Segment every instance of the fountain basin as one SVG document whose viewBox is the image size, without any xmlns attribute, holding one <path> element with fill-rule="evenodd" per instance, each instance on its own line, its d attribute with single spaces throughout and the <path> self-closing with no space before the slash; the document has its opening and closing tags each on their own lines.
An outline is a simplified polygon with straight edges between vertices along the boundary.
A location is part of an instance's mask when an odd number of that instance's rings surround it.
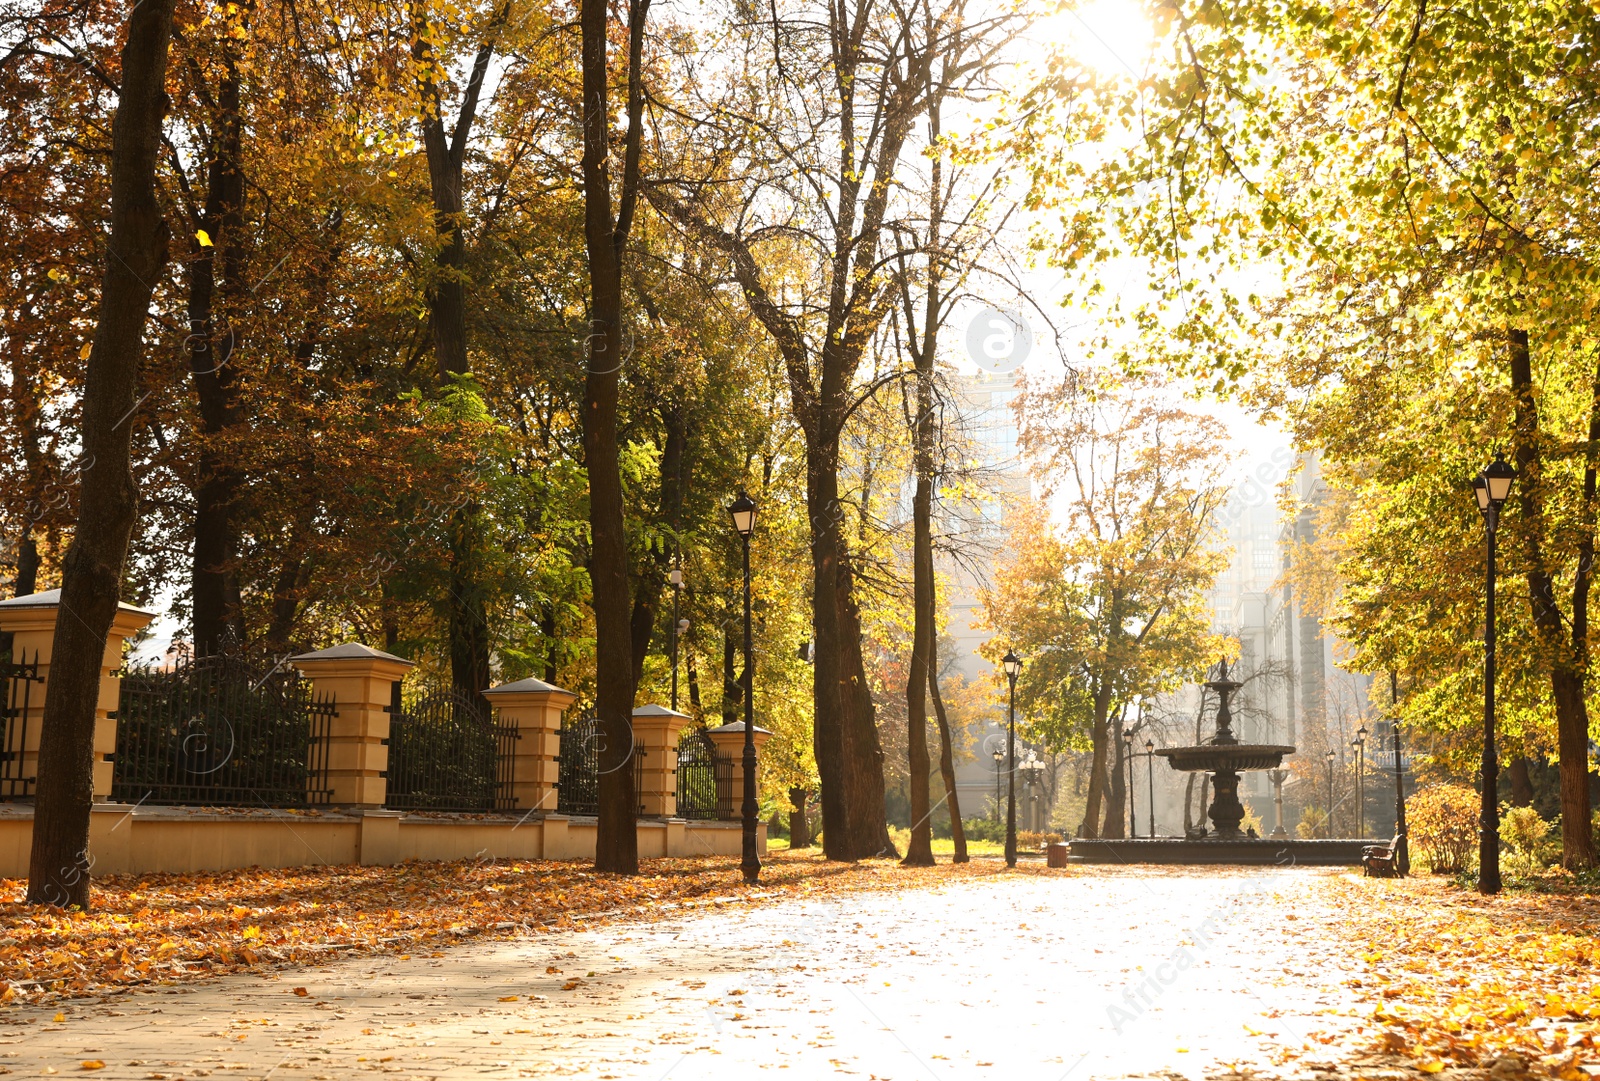
<svg viewBox="0 0 1600 1081">
<path fill-rule="evenodd" d="M 1209 744 L 1197 746 L 1162 749 L 1156 749 L 1153 753 L 1167 758 L 1172 769 L 1184 772 L 1230 772 L 1264 770 L 1279 767 L 1283 757 L 1296 751 L 1293 746 L 1276 745 L 1224 744 Z"/>
</svg>

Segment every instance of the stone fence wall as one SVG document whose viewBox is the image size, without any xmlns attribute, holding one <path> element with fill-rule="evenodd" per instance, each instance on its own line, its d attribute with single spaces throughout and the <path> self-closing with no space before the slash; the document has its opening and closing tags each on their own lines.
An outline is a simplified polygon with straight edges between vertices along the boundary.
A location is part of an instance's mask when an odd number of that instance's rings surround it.
<svg viewBox="0 0 1600 1081">
<path fill-rule="evenodd" d="M 485 690 L 502 724 L 515 726 L 510 807 L 496 813 L 454 814 L 385 810 L 391 706 L 412 662 L 354 642 L 290 658 L 318 697 L 331 697 L 336 707 L 326 735 L 327 806 L 309 810 L 173 807 L 108 802 L 116 766 L 117 714 L 124 642 L 154 619 L 153 613 L 124 604 L 116 617 L 103 659 L 94 752 L 91 852 L 96 873 L 215 870 L 257 865 L 277 867 L 338 863 L 391 864 L 410 859 L 519 858 L 582 859 L 594 853 L 595 819 L 556 814 L 562 713 L 577 699 L 573 693 L 532 678 Z M 31 780 L 35 772 L 60 591 L 0 601 L 0 632 L 10 632 L 13 663 L 37 663 L 37 676 L 6 720 L 3 766 L 9 800 L 0 803 L 0 878 L 25 876 L 32 831 Z M 738 855 L 741 840 L 737 823 L 686 821 L 676 818 L 677 739 L 687 716 L 658 706 L 644 706 L 634 712 L 635 745 L 643 755 L 638 773 L 645 815 L 639 824 L 640 856 Z M 743 725 L 729 725 L 709 733 L 725 756 L 743 736 Z M 736 752 L 732 758 L 734 792 L 742 789 L 742 768 Z M 769 736 L 758 728 L 758 745 Z"/>
</svg>

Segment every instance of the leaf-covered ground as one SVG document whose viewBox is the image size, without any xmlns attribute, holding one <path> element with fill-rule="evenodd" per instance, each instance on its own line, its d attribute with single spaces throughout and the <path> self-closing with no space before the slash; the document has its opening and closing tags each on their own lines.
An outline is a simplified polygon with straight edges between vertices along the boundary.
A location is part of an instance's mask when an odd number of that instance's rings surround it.
<svg viewBox="0 0 1600 1081">
<path fill-rule="evenodd" d="M 982 860 L 958 867 L 906 870 L 889 861 L 839 865 L 805 853 L 773 853 L 756 888 L 744 887 L 735 860 L 708 857 L 645 861 L 644 873 L 634 878 L 592 873 L 584 863 L 539 861 L 410 863 L 394 867 L 352 866 L 104 877 L 95 881 L 90 912 L 71 913 L 20 904 L 26 884 L 12 879 L 0 882 L 0 1003 L 37 1002 L 51 996 L 88 994 L 125 986 L 202 978 L 264 966 L 318 964 L 353 953 L 431 951 L 480 935 L 507 936 L 575 926 L 595 919 L 677 914 L 686 906 L 713 905 L 734 899 L 918 886 L 1000 873 L 1004 865 Z"/>
<path fill-rule="evenodd" d="M 1527 1074 L 1579 1081 L 1600 1071 L 1600 895 L 1570 886 L 1541 892 L 1510 891 L 1489 899 L 1444 880 L 1417 877 L 1397 882 L 1342 876 L 1328 881 L 1348 916 L 1348 935 L 1366 970 L 1350 982 L 1369 1003 L 1382 1048 L 1399 1055 L 1426 1074 L 1466 1068 L 1490 1069 L 1497 1078 Z"/>
</svg>

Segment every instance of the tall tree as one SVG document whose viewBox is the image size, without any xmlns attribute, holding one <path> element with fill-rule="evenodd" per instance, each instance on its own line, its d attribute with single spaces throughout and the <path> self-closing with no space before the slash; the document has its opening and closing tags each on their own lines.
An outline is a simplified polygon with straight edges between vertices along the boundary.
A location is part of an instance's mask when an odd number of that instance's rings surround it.
<svg viewBox="0 0 1600 1081">
<path fill-rule="evenodd" d="M 983 596 L 988 621 L 1000 633 L 985 648 L 993 653 L 1010 646 L 1034 658 L 1018 685 L 1018 704 L 1033 715 L 1032 726 L 1045 743 L 1058 751 L 1087 742 L 1092 753 L 1083 835 L 1099 836 L 1117 754 L 1112 718 L 1135 695 L 1150 697 L 1197 676 L 1224 647 L 1210 629 L 1203 594 L 1226 563 L 1226 554 L 1208 549 L 1210 522 L 1225 493 L 1213 474 L 1222 455 L 1220 422 L 1175 408 L 1153 382 L 1102 375 L 1029 397 L 1022 436 L 1046 492 L 1059 495 L 1067 522 L 1059 532 L 1041 503 L 1011 516 L 1009 548 L 1017 554 L 997 571 L 994 588 Z"/>
<path fill-rule="evenodd" d="M 95 718 L 107 637 L 119 603 L 129 540 L 138 514 L 138 495 L 130 467 L 136 391 L 151 296 L 166 266 L 168 231 L 156 193 L 155 172 L 167 102 L 165 82 L 173 18 L 173 0 L 144 0 L 131 6 L 122 53 L 120 96 L 112 128 L 110 224 L 95 337 L 89 354 L 82 410 L 82 442 L 88 467 L 81 474 L 79 520 L 64 562 L 61 603 L 53 641 L 51 673 L 41 735 L 27 901 L 36 904 L 89 907 L 89 850 Z"/>
<path fill-rule="evenodd" d="M 590 562 L 596 642 L 596 712 L 604 742 L 600 752 L 599 815 L 595 869 L 633 875 L 638 867 L 631 717 L 635 688 L 626 537 L 618 444 L 619 379 L 626 360 L 623 319 L 623 267 L 640 188 L 643 110 L 642 59 L 650 0 L 629 0 L 626 64 L 627 95 L 622 177 L 613 212 L 608 52 L 609 0 L 580 0 L 581 35 L 584 228 L 589 278 L 589 325 L 583 405 L 583 449 L 589 484 Z"/>
<path fill-rule="evenodd" d="M 445 384 L 470 372 L 467 342 L 467 217 L 463 193 L 464 165 L 487 74 L 512 10 L 510 0 L 496 5 L 487 18 L 454 121 L 447 135 L 441 86 L 442 64 L 434 44 L 440 30 L 430 15 L 428 0 L 416 0 L 413 6 L 413 52 L 423 106 L 420 121 L 438 242 L 437 273 L 429 288 L 429 321 L 438 379 Z M 448 627 L 452 682 L 457 691 L 473 697 L 490 685 L 490 631 L 478 549 L 482 543 L 475 520 L 482 509 L 470 502 L 452 511 L 448 608 Z"/>
</svg>

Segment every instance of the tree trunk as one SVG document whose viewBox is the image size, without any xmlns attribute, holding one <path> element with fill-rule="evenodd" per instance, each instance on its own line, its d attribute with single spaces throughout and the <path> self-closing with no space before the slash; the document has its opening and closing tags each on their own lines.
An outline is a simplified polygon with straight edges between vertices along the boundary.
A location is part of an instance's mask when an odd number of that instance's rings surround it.
<svg viewBox="0 0 1600 1081">
<path fill-rule="evenodd" d="M 925 372 L 919 352 L 918 412 L 914 437 L 916 444 L 916 484 L 913 499 L 913 594 L 914 616 L 913 641 L 906 695 L 911 823 L 912 827 L 904 865 L 929 867 L 935 863 L 931 848 L 930 758 L 927 745 L 927 689 L 932 673 L 933 638 L 936 632 L 931 531 L 932 472 L 932 405 L 931 370 Z"/>
<path fill-rule="evenodd" d="M 1125 746 L 1122 736 L 1122 720 L 1120 716 L 1110 726 L 1108 736 L 1112 750 L 1110 763 L 1109 792 L 1104 823 L 1100 834 L 1102 838 L 1121 839 L 1126 835 L 1126 815 L 1127 797 Z"/>
<path fill-rule="evenodd" d="M 788 792 L 792 809 L 789 817 L 790 839 L 791 850 L 810 847 L 812 843 L 807 814 L 807 805 L 810 793 L 808 789 L 800 787 L 791 787 Z"/>
<path fill-rule="evenodd" d="M 1111 693 L 1110 686 L 1108 682 L 1097 689 L 1093 699 L 1092 746 L 1092 759 L 1086 808 L 1081 834 L 1086 838 L 1093 839 L 1097 837 L 1102 805 L 1106 790 L 1107 735 L 1109 704 Z"/>
<path fill-rule="evenodd" d="M 432 45 L 432 29 L 418 7 L 419 22 L 414 28 L 413 51 L 420 73 L 420 87 L 425 105 L 421 122 L 439 250 L 436 259 L 437 272 L 428 292 L 429 319 L 437 376 L 442 385 L 470 371 L 465 320 L 467 282 L 464 207 L 462 194 L 464 158 L 485 78 L 501 31 L 511 8 L 503 5 L 491 19 L 475 58 L 454 127 L 447 138 L 436 74 L 439 62 Z M 452 686 L 471 698 L 489 687 L 491 646 L 486 603 L 481 584 L 476 520 L 481 510 L 472 502 L 452 512 L 447 619 Z"/>
<path fill-rule="evenodd" d="M 1588 719 L 1585 700 L 1587 656 L 1587 593 L 1592 573 L 1595 453 L 1591 441 L 1584 487 L 1589 525 L 1586 546 L 1574 575 L 1572 634 L 1570 641 L 1556 602 L 1554 582 L 1544 559 L 1546 483 L 1543 475 L 1540 422 L 1534 388 L 1528 336 L 1525 330 L 1513 329 L 1508 332 L 1511 385 L 1516 396 L 1514 454 L 1518 475 L 1516 490 L 1520 515 L 1515 527 L 1525 555 L 1526 577 L 1534 625 L 1550 660 L 1550 678 L 1557 725 L 1564 868 L 1578 871 L 1597 866 L 1588 783 Z M 1600 378 L 1597 374 L 1594 404 L 1591 410 L 1591 438 L 1600 434 Z"/>
<path fill-rule="evenodd" d="M 663 544 L 646 555 L 640 568 L 630 620 L 633 678 L 636 688 L 642 680 L 644 665 L 657 620 L 662 590 L 666 581 L 670 549 Z M 682 480 L 687 444 L 685 421 L 682 406 L 662 411 L 665 437 L 659 464 L 659 480 L 658 523 L 676 532 L 684 491 Z"/>
<path fill-rule="evenodd" d="M 1508 762 L 1507 773 L 1511 785 L 1510 804 L 1515 807 L 1531 806 L 1533 793 L 1527 757 L 1519 756 Z"/>
<path fill-rule="evenodd" d="M 235 644 L 244 644 L 236 563 L 238 544 L 234 507 L 242 481 L 222 440 L 241 421 L 232 361 L 239 343 L 231 304 L 225 304 L 220 326 L 217 314 L 217 292 L 235 300 L 244 293 L 242 278 L 245 253 L 243 230 L 245 179 L 243 171 L 240 78 L 232 47 L 222 49 L 222 77 L 210 118 L 211 133 L 205 204 L 198 227 L 211 239 L 211 246 L 200 246 L 189 272 L 189 363 L 201 420 L 195 499 L 194 540 L 192 555 L 192 625 L 196 655 L 217 653 L 230 631 Z"/>
<path fill-rule="evenodd" d="M 642 125 L 641 52 L 649 0 L 629 0 L 627 128 L 624 175 L 617 216 L 613 217 L 609 160 L 610 124 L 607 52 L 609 22 L 607 0 L 581 0 L 583 119 L 582 187 L 584 199 L 590 328 L 583 407 L 583 442 L 590 497 L 591 554 L 590 565 L 596 640 L 596 711 L 601 737 L 595 870 L 626 874 L 637 874 L 638 864 L 631 714 L 635 695 L 627 553 L 617 434 L 620 371 L 624 362 L 622 327 L 622 262 L 636 199 Z"/>
<path fill-rule="evenodd" d="M 940 739 L 940 770 L 946 793 L 954 850 L 953 863 L 966 863 L 969 859 L 961 814 L 957 782 L 953 762 L 953 753 L 951 733 L 939 688 L 938 678 L 937 635 L 935 635 L 929 654 L 929 690 L 938 724 Z"/>
<path fill-rule="evenodd" d="M 137 517 L 137 490 L 131 470 L 131 436 L 144 334 L 151 296 L 167 262 L 167 229 L 155 190 L 155 168 L 166 107 L 165 81 L 174 0 L 147 0 L 130 8 L 127 40 L 122 51 L 121 95 L 112 128 L 110 227 L 96 332 L 87 365 L 82 404 L 82 440 L 86 466 L 81 475 L 79 522 L 64 562 L 61 602 L 52 648 L 52 666 L 41 732 L 27 902 L 88 908 L 91 859 L 88 849 L 96 709 L 107 637 L 117 609 L 129 539 Z"/>
</svg>

